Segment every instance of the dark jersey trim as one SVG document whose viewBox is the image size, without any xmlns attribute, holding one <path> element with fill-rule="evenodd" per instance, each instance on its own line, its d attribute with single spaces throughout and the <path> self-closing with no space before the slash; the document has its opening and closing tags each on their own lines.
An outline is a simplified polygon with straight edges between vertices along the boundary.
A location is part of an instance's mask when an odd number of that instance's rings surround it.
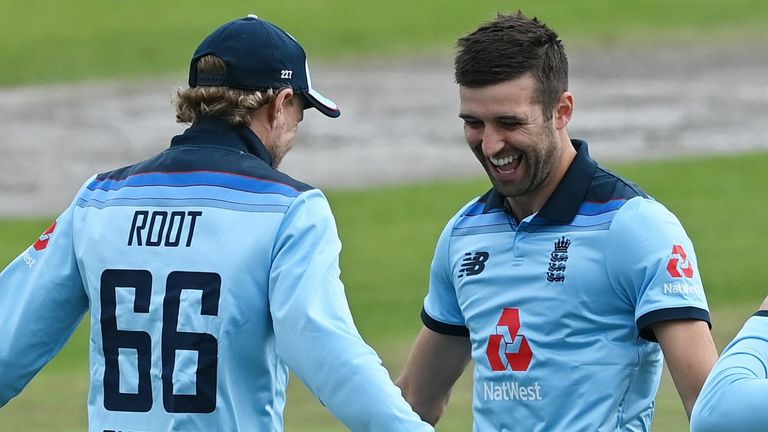
<svg viewBox="0 0 768 432">
<path fill-rule="evenodd" d="M 761 310 L 757 312 L 752 316 L 755 316 L 768 317 L 768 310 Z"/>
<path fill-rule="evenodd" d="M 711 330 L 711 324 L 709 312 L 703 309 L 695 307 L 678 307 L 652 311 L 640 317 L 636 322 L 640 337 L 652 342 L 657 342 L 657 339 L 651 327 L 659 322 L 675 320 L 686 320 L 688 319 L 706 321 Z"/>
<path fill-rule="evenodd" d="M 272 167 L 271 155 L 255 133 L 246 127 L 231 127 L 223 120 L 204 117 L 181 134 L 172 138 L 170 148 L 153 157 L 133 165 L 97 175 L 97 180 L 118 182 L 130 179 L 135 182 L 138 175 L 152 175 L 194 173 L 213 173 L 226 174 L 283 185 L 299 193 L 314 189 L 309 185 L 296 180 Z"/>
<path fill-rule="evenodd" d="M 429 316 L 422 307 L 421 318 L 424 325 L 431 330 L 446 335 L 468 337 L 469 335 L 469 331 L 467 327 L 462 325 L 457 325 L 447 324 L 436 320 Z"/>
<path fill-rule="evenodd" d="M 574 139 L 570 141 L 577 153 L 561 181 L 545 204 L 532 221 L 532 225 L 570 225 L 585 203 L 605 203 L 613 201 L 621 201 L 620 207 L 625 201 L 638 196 L 648 198 L 647 194 L 635 184 L 599 166 L 589 155 L 586 141 Z M 496 189 L 492 189 L 478 200 L 478 204 L 483 205 L 483 213 L 505 210 L 510 213 L 507 200 Z M 474 211 L 474 205 L 468 212 Z"/>
</svg>

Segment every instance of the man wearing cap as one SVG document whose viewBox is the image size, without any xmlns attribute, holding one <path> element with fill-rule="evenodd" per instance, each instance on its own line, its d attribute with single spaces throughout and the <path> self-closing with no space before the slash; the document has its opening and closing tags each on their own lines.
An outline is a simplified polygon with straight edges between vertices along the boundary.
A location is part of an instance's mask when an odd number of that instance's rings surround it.
<svg viewBox="0 0 768 432">
<path fill-rule="evenodd" d="M 341 115 L 335 104 L 312 89 L 305 53 L 296 40 L 272 23 L 251 16 L 224 24 L 205 39 L 192 57 L 188 89 L 178 91 L 177 120 L 193 125 L 171 140 L 170 148 L 146 161 L 95 176 L 85 183 L 70 206 L 41 237 L 0 274 L 0 407 L 16 396 L 65 343 L 87 311 L 91 311 L 89 423 L 90 431 L 191 431 L 282 430 L 289 367 L 343 424 L 355 431 L 430 431 L 403 399 L 375 352 L 363 342 L 354 325 L 339 277 L 338 255 L 341 247 L 328 203 L 321 192 L 276 170 L 281 159 L 289 151 L 305 108 L 313 107 L 332 118 Z"/>
</svg>

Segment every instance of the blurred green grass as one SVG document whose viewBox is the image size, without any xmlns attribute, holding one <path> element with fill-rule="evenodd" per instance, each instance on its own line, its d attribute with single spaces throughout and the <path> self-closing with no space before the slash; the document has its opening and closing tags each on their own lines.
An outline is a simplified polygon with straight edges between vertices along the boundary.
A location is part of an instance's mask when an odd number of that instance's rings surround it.
<svg viewBox="0 0 768 432">
<path fill-rule="evenodd" d="M 768 32 L 768 3 L 763 0 L 731 0 L 726 3 L 715 0 L 554 0 L 542 1 L 460 0 L 451 2 L 449 8 L 439 1 L 384 2 L 375 0 L 284 0 L 279 2 L 224 0 L 213 3 L 201 0 L 120 0 L 104 1 L 82 0 L 32 0 L 22 1 L 0 0 L 0 86 L 99 79 L 148 77 L 171 73 L 183 73 L 198 42 L 208 33 L 225 21 L 253 13 L 280 24 L 300 40 L 312 58 L 323 57 L 331 59 L 346 56 L 368 56 L 450 52 L 457 37 L 473 29 L 479 22 L 489 19 L 498 11 L 521 9 L 529 15 L 539 16 L 557 30 L 569 46 L 584 44 L 699 42 L 736 38 L 765 37 Z"/>
<path fill-rule="evenodd" d="M 379 352 L 394 378 L 401 370 L 413 340 L 420 327 L 419 312 L 427 286 L 429 266 L 437 237 L 450 216 L 465 202 L 488 189 L 487 179 L 381 187 L 357 191 L 329 191 L 328 196 L 335 213 L 344 247 L 341 260 L 342 274 L 355 320 L 363 336 Z M 768 235 L 768 202 L 762 199 L 763 189 L 768 182 L 768 152 L 738 155 L 614 165 L 612 169 L 636 182 L 677 214 L 694 241 L 713 316 L 715 340 L 721 350 L 768 293 L 764 269 L 764 242 Z M 33 382 L 23 393 L 0 412 L 0 432 L 19 431 L 80 431 L 86 428 L 86 401 L 88 374 L 86 329 L 82 326 L 65 349 Z M 344 430 L 295 379 L 290 386 L 285 428 L 290 431 L 335 431 Z M 1 219 L 0 224 L 0 265 L 4 265 L 35 240 L 50 223 L 50 219 Z M 687 430 L 687 421 L 674 387 L 666 374 L 657 401 L 656 430 L 664 432 Z M 446 416 L 438 426 L 441 431 L 471 431 L 471 377 L 468 370 L 457 387 Z M 31 415 L 43 411 L 43 416 Z"/>
<path fill-rule="evenodd" d="M 334 59 L 353 56 L 362 61 L 371 56 L 449 53 L 456 39 L 499 10 L 522 9 L 555 27 L 568 46 L 613 44 L 722 43 L 738 38 L 764 39 L 768 32 L 768 3 L 763 0 L 646 0 L 522 1 L 460 0 L 447 7 L 439 1 L 383 2 L 368 0 L 284 0 L 280 2 L 173 0 L 114 0 L 110 2 L 33 0 L 22 2 L 0 0 L 0 86 L 106 79 L 147 77 L 184 72 L 190 56 L 199 40 L 224 21 L 253 12 L 285 27 L 301 41 L 312 58 Z M 342 267 L 351 307 L 362 335 L 377 349 L 394 377 L 399 373 L 420 324 L 418 314 L 425 291 L 434 243 L 444 224 L 462 203 L 488 189 L 485 179 L 329 193 L 344 244 Z M 713 313 L 715 340 L 721 350 L 768 291 L 765 286 L 763 240 L 768 237 L 768 205 L 761 199 L 763 186 L 768 183 L 768 153 L 740 156 L 616 165 L 614 170 L 636 181 L 679 216 L 694 241 Z M 0 412 L 0 431 L 85 431 L 88 379 L 87 334 L 83 325 L 62 352 L 21 395 Z M 343 429 L 295 379 L 291 384 L 285 422 L 289 431 L 337 431 Z M 7 264 L 52 222 L 47 218 L 28 219 L 0 219 L 0 266 Z M 655 431 L 687 431 L 687 421 L 669 376 L 665 376 L 658 398 Z M 457 387 L 447 413 L 437 430 L 464 431 L 471 430 L 471 378 L 467 372 Z"/>
</svg>

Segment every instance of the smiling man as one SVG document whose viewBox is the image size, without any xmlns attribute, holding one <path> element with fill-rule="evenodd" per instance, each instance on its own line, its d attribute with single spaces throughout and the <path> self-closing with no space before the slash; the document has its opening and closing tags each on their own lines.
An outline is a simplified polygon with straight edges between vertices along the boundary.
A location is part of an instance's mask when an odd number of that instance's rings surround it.
<svg viewBox="0 0 768 432">
<path fill-rule="evenodd" d="M 562 44 L 551 28 L 520 13 L 500 16 L 459 40 L 455 64 L 466 142 L 491 179 L 492 189 L 463 207 L 448 223 L 437 244 L 422 316 L 424 325 L 398 384 L 420 417 L 435 425 L 446 407 L 453 386 L 470 361 L 474 360 L 474 431 L 645 431 L 651 428 L 655 396 L 665 359 L 688 415 L 717 355 L 710 333 L 708 309 L 691 241 L 675 216 L 633 184 L 605 170 L 589 157 L 585 141 L 570 139 L 567 126 L 574 112 L 574 95 L 568 91 L 568 61 Z"/>
</svg>

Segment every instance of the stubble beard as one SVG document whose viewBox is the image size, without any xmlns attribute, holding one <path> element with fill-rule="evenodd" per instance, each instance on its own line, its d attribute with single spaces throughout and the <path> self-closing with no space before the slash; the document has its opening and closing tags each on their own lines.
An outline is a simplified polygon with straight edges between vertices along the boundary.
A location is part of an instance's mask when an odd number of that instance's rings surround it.
<svg viewBox="0 0 768 432">
<path fill-rule="evenodd" d="M 524 151 L 524 161 L 527 171 L 526 176 L 518 182 L 514 183 L 504 183 L 497 180 L 488 172 L 489 176 L 496 190 L 504 196 L 508 198 L 521 198 L 535 194 L 542 186 L 550 176 L 559 158 L 560 150 L 560 144 L 556 134 L 550 122 L 545 125 L 543 134 L 538 144 L 533 150 Z"/>
<path fill-rule="evenodd" d="M 292 149 L 293 144 L 292 140 L 288 142 L 283 142 L 281 136 L 274 144 L 268 147 L 268 150 L 272 158 L 272 167 L 277 169 L 282 162 L 287 153 Z"/>
</svg>

